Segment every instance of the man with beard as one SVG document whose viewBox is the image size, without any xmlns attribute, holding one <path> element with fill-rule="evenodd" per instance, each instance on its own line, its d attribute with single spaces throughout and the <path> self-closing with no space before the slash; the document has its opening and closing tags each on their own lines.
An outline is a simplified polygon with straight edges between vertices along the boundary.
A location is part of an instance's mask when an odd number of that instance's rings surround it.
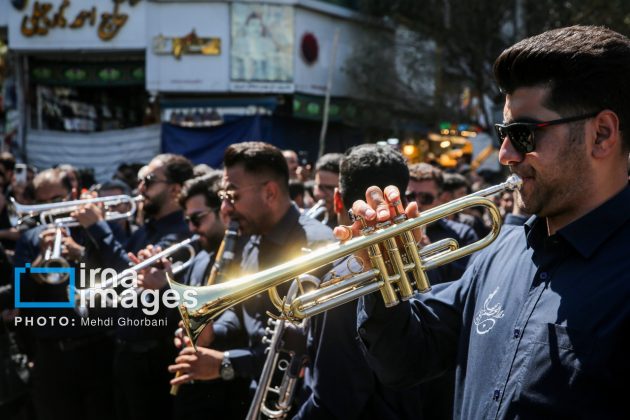
<svg viewBox="0 0 630 420">
<path fill-rule="evenodd" d="M 301 215 L 299 209 L 291 202 L 289 194 L 289 173 L 286 161 L 280 150 L 269 144 L 258 142 L 245 142 L 232 145 L 226 149 L 224 160 L 223 190 L 218 194 L 222 201 L 222 212 L 240 224 L 241 235 L 249 237 L 241 254 L 240 268 L 242 273 L 254 273 L 303 254 L 303 247 L 312 249 L 333 239 L 331 229 L 316 221 Z M 176 364 L 169 367 L 170 372 L 181 371 L 182 375 L 173 380 L 171 384 L 181 384 L 194 380 L 208 380 L 220 378 L 224 381 L 231 381 L 237 378 L 244 378 L 255 383 L 259 376 L 265 359 L 265 345 L 262 341 L 268 321 L 267 312 L 277 313 L 268 296 L 264 293 L 251 298 L 223 314 L 219 320 L 206 328 L 215 342 L 246 336 L 247 345 L 222 351 L 211 348 L 197 347 L 197 353 L 190 347 L 184 348 L 176 360 Z"/>
<path fill-rule="evenodd" d="M 222 174 L 220 170 L 216 173 L 192 179 L 184 184 L 179 201 L 186 214 L 185 218 L 192 233 L 199 235 L 199 243 L 202 249 L 197 253 L 191 265 L 184 274 L 180 282 L 193 286 L 202 286 L 206 284 L 214 265 L 215 254 L 224 236 L 226 227 L 222 222 L 220 213 L 221 201 L 216 193 L 220 187 Z M 191 384 L 183 384 L 179 389 L 175 399 L 174 418 L 187 419 L 201 412 L 211 413 L 218 418 L 242 418 L 247 408 L 245 404 L 250 382 L 241 378 L 227 382 L 217 379 L 209 381 L 197 381 Z M 211 342 L 212 338 L 204 337 L 206 346 L 212 344 L 215 349 L 222 350 L 247 345 L 243 337 L 231 343 L 218 341 Z M 176 338 L 176 347 L 181 347 L 181 336 Z"/>
<path fill-rule="evenodd" d="M 477 255 L 460 281 L 435 286 L 432 292 L 386 310 L 377 293 L 360 299 L 358 311 L 358 332 L 371 367 L 386 385 L 400 387 L 426 380 L 450 368 L 456 367 L 454 418 L 626 418 L 627 410 L 625 387 L 617 385 L 626 382 L 630 368 L 626 345 L 630 331 L 630 266 L 628 238 L 630 234 L 630 189 L 627 178 L 630 138 L 625 131 L 630 123 L 630 39 L 603 27 L 577 26 L 552 30 L 524 40 L 505 50 L 494 63 L 494 75 L 506 96 L 503 124 L 495 124 L 501 142 L 500 161 L 523 179 L 518 200 L 526 212 L 535 215 L 522 226 L 505 226 L 497 240 Z M 355 201 L 352 210 L 372 223 L 389 218 L 388 201 L 396 200 L 401 193 L 391 187 L 385 200 L 382 192 L 372 190 L 366 201 Z M 346 236 L 345 229 L 338 228 L 338 236 Z"/>
<path fill-rule="evenodd" d="M 171 401 L 168 382 L 170 378 L 166 369 L 175 352 L 172 343 L 172 336 L 179 318 L 177 311 L 161 305 L 161 294 L 159 308 L 151 317 L 142 311 L 143 305 L 138 297 L 135 307 L 120 307 L 118 316 L 131 319 L 168 319 L 168 327 L 133 326 L 131 322 L 117 327 L 116 334 L 117 347 L 114 362 L 114 374 L 117 412 L 120 419 L 149 419 L 162 418 L 171 412 Z M 184 182 L 193 177 L 193 166 L 189 160 L 182 156 L 171 154 L 162 154 L 155 157 L 147 166 L 139 185 L 139 190 L 144 198 L 144 212 L 147 222 L 135 231 L 124 245 L 118 242 L 96 206 L 88 205 L 79 210 L 75 216 L 86 229 L 104 261 L 105 266 L 120 272 L 137 262 L 134 255 L 149 246 L 165 248 L 190 236 L 178 198 Z M 168 287 L 164 276 L 146 274 L 141 285 L 146 289 L 165 291 Z"/>
</svg>

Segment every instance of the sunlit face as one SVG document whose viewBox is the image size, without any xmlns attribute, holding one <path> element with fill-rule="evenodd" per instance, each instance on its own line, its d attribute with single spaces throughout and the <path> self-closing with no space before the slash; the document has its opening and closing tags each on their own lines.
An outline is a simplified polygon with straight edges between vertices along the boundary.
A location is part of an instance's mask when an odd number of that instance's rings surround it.
<svg viewBox="0 0 630 420">
<path fill-rule="evenodd" d="M 170 183 L 166 177 L 163 165 L 160 161 L 152 161 L 142 172 L 142 176 L 139 181 L 138 189 L 145 199 L 143 210 L 148 217 L 157 215 L 169 199 L 170 191 L 169 192 Z"/>
<path fill-rule="evenodd" d="M 588 175 L 592 171 L 587 156 L 587 149 L 584 140 L 584 122 L 549 126 L 536 131 L 536 149 L 530 153 L 522 154 L 515 150 L 507 138 L 502 143 L 499 155 L 500 162 L 504 165 L 509 165 L 511 170 L 523 179 L 523 186 L 517 195 L 520 207 L 527 213 L 545 217 L 552 217 L 566 213 L 576 207 L 587 196 L 591 181 Z M 566 117 L 542 105 L 550 89 L 541 87 L 518 88 L 513 94 L 507 95 L 504 110 L 504 123 L 521 121 L 542 122 Z"/>
<path fill-rule="evenodd" d="M 289 171 L 289 175 L 291 179 L 292 179 L 296 178 L 297 174 L 297 169 L 299 165 L 298 158 L 297 154 L 295 152 L 291 151 L 284 151 L 283 154 L 287 163 Z"/>
<path fill-rule="evenodd" d="M 406 196 L 408 201 L 416 201 L 419 209 L 421 213 L 438 205 L 438 197 L 440 192 L 436 182 L 432 180 L 425 180 L 419 181 L 410 179 L 407 188 Z"/>
<path fill-rule="evenodd" d="M 207 251 L 214 251 L 217 247 L 222 239 L 224 230 L 224 226 L 214 209 L 207 206 L 205 197 L 200 194 L 190 197 L 185 204 L 185 214 L 189 229 L 192 233 L 200 235 L 199 241 L 202 247 Z"/>
<path fill-rule="evenodd" d="M 265 201 L 265 188 L 269 180 L 260 178 L 262 176 L 249 173 L 245 170 L 243 165 L 237 164 L 224 170 L 223 183 L 223 189 L 226 197 L 223 197 L 221 211 L 229 217 L 230 219 L 239 222 L 241 233 L 245 235 L 260 234 L 264 233 L 269 225 L 270 215 L 270 210 Z"/>
<path fill-rule="evenodd" d="M 321 170 L 315 174 L 315 180 L 313 192 L 316 200 L 324 199 L 326 207 L 330 215 L 333 214 L 333 200 L 335 187 L 338 187 L 339 179 L 339 175 L 333 172 Z"/>
</svg>

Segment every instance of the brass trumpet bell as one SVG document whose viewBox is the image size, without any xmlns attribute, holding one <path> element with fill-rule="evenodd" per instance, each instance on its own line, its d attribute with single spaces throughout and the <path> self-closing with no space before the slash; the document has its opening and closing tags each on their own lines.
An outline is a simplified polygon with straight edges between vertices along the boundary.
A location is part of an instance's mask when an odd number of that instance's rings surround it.
<svg viewBox="0 0 630 420">
<path fill-rule="evenodd" d="M 284 319 L 296 322 L 348 302 L 380 289 L 386 306 L 396 305 L 401 300 L 407 300 L 416 292 L 424 293 L 431 289 L 425 272 L 478 251 L 493 242 L 499 234 L 501 218 L 498 208 L 487 196 L 519 188 L 522 181 L 514 174 L 503 183 L 480 191 L 431 209 L 412 219 L 398 218 L 399 222 L 345 242 L 333 244 L 260 272 L 211 286 L 192 287 L 180 284 L 168 277 L 171 288 L 177 291 L 180 297 L 196 295 L 196 304 L 187 306 L 180 304 L 179 308 L 186 331 L 194 345 L 199 335 L 207 323 L 220 315 L 223 311 L 264 291 L 269 291 L 270 297 Z M 413 230 L 432 223 L 468 208 L 479 206 L 487 208 L 493 222 L 491 232 L 476 242 L 460 248 L 454 239 L 444 239 L 420 250 L 415 241 Z M 371 268 L 298 297 L 289 304 L 279 297 L 275 287 L 361 250 L 368 250 Z"/>
</svg>

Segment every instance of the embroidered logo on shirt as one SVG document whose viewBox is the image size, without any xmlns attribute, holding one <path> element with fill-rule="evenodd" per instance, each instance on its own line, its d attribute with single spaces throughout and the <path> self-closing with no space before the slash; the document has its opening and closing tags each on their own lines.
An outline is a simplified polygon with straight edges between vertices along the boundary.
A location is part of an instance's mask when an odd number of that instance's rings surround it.
<svg viewBox="0 0 630 420">
<path fill-rule="evenodd" d="M 478 312 L 474 320 L 474 325 L 475 323 L 477 333 L 481 335 L 488 333 L 494 326 L 497 319 L 504 317 L 504 312 L 500 303 L 491 306 L 491 301 L 500 288 L 498 286 L 487 298 L 484 302 L 483 308 Z"/>
</svg>

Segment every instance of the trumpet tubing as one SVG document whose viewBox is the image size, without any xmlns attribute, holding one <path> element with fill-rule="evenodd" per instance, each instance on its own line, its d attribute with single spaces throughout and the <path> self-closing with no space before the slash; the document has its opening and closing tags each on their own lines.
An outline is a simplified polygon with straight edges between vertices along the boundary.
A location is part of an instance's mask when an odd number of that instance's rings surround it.
<svg viewBox="0 0 630 420">
<path fill-rule="evenodd" d="M 499 234 L 502 219 L 496 205 L 486 197 L 507 190 L 512 190 L 520 187 L 521 179 L 514 175 L 505 182 L 434 208 L 410 219 L 399 217 L 396 223 L 342 243 L 333 244 L 266 270 L 217 285 L 193 288 L 197 294 L 197 305 L 187 307 L 180 304 L 180 310 L 187 333 L 194 343 L 206 324 L 230 307 L 262 292 L 269 291 L 271 299 L 284 318 L 297 322 L 303 319 L 350 301 L 377 290 L 381 291 L 386 306 L 393 306 L 401 300 L 407 300 L 416 292 L 425 292 L 431 289 L 425 272 L 482 249 L 492 243 Z M 491 232 L 486 237 L 461 248 L 454 246 L 454 240 L 440 241 L 424 252 L 418 248 L 412 233 L 414 229 L 424 226 L 468 208 L 479 206 L 487 208 L 493 221 Z M 275 288 L 284 283 L 341 258 L 355 253 L 361 250 L 368 250 L 371 268 L 346 279 L 342 279 L 332 285 L 298 297 L 289 303 L 280 298 Z M 180 296 L 191 287 L 179 284 L 168 276 L 171 287 L 179 292 Z M 381 249 L 381 244 L 385 247 L 386 260 Z"/>
<path fill-rule="evenodd" d="M 8 206 L 8 212 L 10 221 L 13 226 L 17 226 L 28 218 L 38 216 L 41 224 L 48 224 L 61 225 L 67 227 L 79 226 L 79 222 L 69 215 L 85 204 L 101 204 L 105 207 L 104 219 L 110 221 L 127 219 L 133 216 L 136 210 L 137 203 L 143 200 L 142 196 L 115 195 L 117 196 L 100 197 L 54 203 L 31 205 L 22 205 L 18 203 L 12 198 Z M 112 211 L 112 208 L 121 204 L 130 204 L 130 210 L 122 213 L 116 211 Z"/>
</svg>

